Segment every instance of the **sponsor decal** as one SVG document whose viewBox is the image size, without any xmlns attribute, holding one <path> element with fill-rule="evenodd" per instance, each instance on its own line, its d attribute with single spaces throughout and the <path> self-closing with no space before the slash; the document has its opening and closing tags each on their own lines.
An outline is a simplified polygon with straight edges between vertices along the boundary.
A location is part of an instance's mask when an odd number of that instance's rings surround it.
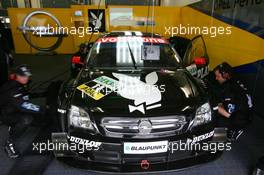
<svg viewBox="0 0 264 175">
<path fill-rule="evenodd" d="M 168 141 L 158 141 L 156 142 L 125 142 L 124 145 L 124 154 L 149 154 L 160 153 L 167 152 L 168 150 Z"/>
<path fill-rule="evenodd" d="M 214 131 L 211 131 L 211 132 L 198 136 L 197 136 L 192 139 L 187 138 L 189 139 L 187 139 L 187 143 L 194 143 L 202 141 L 207 139 L 213 136 L 214 135 Z"/>
<path fill-rule="evenodd" d="M 109 94 L 113 91 L 114 91 L 115 85 L 115 84 L 117 81 L 111 78 L 105 76 L 101 76 L 91 81 L 81 85 L 76 88 L 81 91 L 83 92 L 82 97 L 85 94 L 96 100 L 99 100 L 105 96 Z"/>
<path fill-rule="evenodd" d="M 114 77 L 119 80 L 116 80 L 106 76 L 102 76 L 95 79 L 79 86 L 76 88 L 82 92 L 82 96 L 87 95 L 95 100 L 99 100 L 107 95 L 108 95 L 114 91 L 121 96 L 126 99 L 133 100 L 133 105 L 131 104 L 128 105 L 129 112 L 139 111 L 144 114 L 146 110 L 149 110 L 161 107 L 162 106 L 160 102 L 162 98 L 161 92 L 157 86 L 155 86 L 158 80 L 157 72 L 153 72 L 148 74 L 145 78 L 146 83 L 134 77 L 123 74 L 116 73 L 112 73 Z"/>
<path fill-rule="evenodd" d="M 158 87 L 155 86 L 155 84 L 158 80 L 157 72 L 153 72 L 148 74 L 145 78 L 146 82 L 140 81 L 140 80 L 130 76 L 122 74 L 117 73 L 113 73 L 113 76 L 119 79 L 119 85 L 117 91 L 118 94 L 127 99 L 133 100 L 133 105 L 128 105 L 129 109 L 129 112 L 139 111 L 144 114 L 145 114 L 145 110 L 155 109 L 156 108 L 161 107 L 161 104 L 159 103 L 162 99 L 161 92 Z M 137 89 L 141 89 L 139 90 L 135 90 L 135 86 Z"/>
<path fill-rule="evenodd" d="M 102 143 L 103 142 L 98 142 L 90 140 L 83 139 L 78 137 L 70 136 L 68 136 L 68 138 L 70 141 L 71 142 L 78 144 L 80 144 L 91 147 L 100 147 Z"/>
<path fill-rule="evenodd" d="M 113 89 L 115 89 L 115 87 L 117 83 L 117 81 L 111 78 L 104 76 L 100 76 L 102 77 L 99 77 L 93 80 L 95 82 L 99 84 L 103 85 L 108 88 Z"/>
<path fill-rule="evenodd" d="M 66 113 L 66 110 L 62 109 L 59 109 L 58 107 L 57 112 L 64 114 Z"/>
<path fill-rule="evenodd" d="M 197 74 L 197 66 L 195 64 L 191 64 L 191 65 L 186 67 L 186 69 L 192 74 L 190 75 L 194 75 L 193 76 Z"/>
<path fill-rule="evenodd" d="M 128 105 L 129 109 L 130 112 L 139 111 L 144 114 L 145 112 L 144 105 L 143 104 L 138 106 Z"/>
<path fill-rule="evenodd" d="M 93 31 L 98 32 L 105 32 L 105 10 L 103 9 L 89 9 L 88 12 L 89 23 L 89 27 L 93 29 Z"/>
<path fill-rule="evenodd" d="M 199 68 L 199 70 L 195 64 L 191 64 L 191 65 L 186 67 L 186 69 L 190 72 L 192 76 L 194 76 L 198 78 L 204 78 L 207 74 L 208 76 L 209 71 L 208 66 Z"/>
<path fill-rule="evenodd" d="M 208 67 L 208 66 L 204 67 L 203 67 L 197 70 L 197 78 L 203 78 L 207 75 L 208 75 L 209 72 Z"/>
<path fill-rule="evenodd" d="M 131 37 L 107 37 L 98 39 L 97 42 L 108 43 L 124 42 L 128 42 L 132 40 L 133 41 L 138 41 L 146 43 L 162 44 L 166 44 L 168 43 L 166 39 L 162 38 L 143 37 L 138 37 L 135 36 Z"/>
<path fill-rule="evenodd" d="M 40 111 L 40 107 L 38 105 L 34 105 L 34 104 L 27 102 L 23 102 L 25 103 L 22 103 L 21 107 L 25 109 L 37 112 Z"/>
<path fill-rule="evenodd" d="M 232 9 L 236 8 L 239 9 L 247 7 L 258 6 L 258 5 L 261 6 L 264 1 L 262 0 L 236 0 L 232 1 L 228 0 L 223 0 L 225 1 L 216 1 L 216 3 L 214 5 L 214 9 L 216 10 L 220 10 L 224 9 L 222 10 Z"/>
<path fill-rule="evenodd" d="M 227 105 L 228 111 L 228 113 L 232 114 L 235 110 L 236 108 L 235 104 L 228 103 L 230 104 Z"/>
<path fill-rule="evenodd" d="M 156 61 L 160 60 L 160 46 L 152 45 L 144 45 L 146 46 L 142 46 L 142 60 Z"/>
<path fill-rule="evenodd" d="M 81 91 L 91 97 L 96 100 L 98 100 L 105 96 L 107 94 L 103 94 L 97 91 L 96 92 L 96 88 L 95 90 L 96 86 L 90 87 L 88 86 L 88 82 L 87 84 L 83 84 L 77 87 L 77 89 Z"/>
</svg>

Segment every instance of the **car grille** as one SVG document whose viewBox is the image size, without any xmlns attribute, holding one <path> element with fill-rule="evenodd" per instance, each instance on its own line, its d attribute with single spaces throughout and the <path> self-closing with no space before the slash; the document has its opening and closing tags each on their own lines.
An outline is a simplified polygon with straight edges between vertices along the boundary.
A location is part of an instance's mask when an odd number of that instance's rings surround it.
<svg viewBox="0 0 264 175">
<path fill-rule="evenodd" d="M 187 122 L 185 116 L 165 116 L 161 117 L 153 117 L 145 118 L 113 117 L 106 117 L 102 119 L 101 124 L 101 125 L 105 132 L 106 136 L 114 137 L 118 137 L 121 138 L 125 136 L 130 137 L 128 136 L 135 138 L 147 138 L 152 137 L 169 136 L 174 135 L 178 133 L 181 133 L 183 129 Z"/>
</svg>

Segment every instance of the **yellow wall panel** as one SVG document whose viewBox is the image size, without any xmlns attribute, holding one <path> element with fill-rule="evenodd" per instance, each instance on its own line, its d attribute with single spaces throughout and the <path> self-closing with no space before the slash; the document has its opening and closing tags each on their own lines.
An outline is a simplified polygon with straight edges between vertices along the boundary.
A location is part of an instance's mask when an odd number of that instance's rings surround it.
<svg viewBox="0 0 264 175">
<path fill-rule="evenodd" d="M 49 12 L 54 15 L 61 22 L 62 26 L 70 28 L 72 27 L 76 27 L 76 23 L 77 24 L 83 23 L 83 27 L 88 28 L 89 24 L 88 15 L 88 9 L 97 9 L 98 6 L 74 5 L 70 8 L 65 9 L 57 8 L 33 9 L 27 8 L 12 8 L 8 9 L 9 16 L 11 20 L 11 28 L 14 39 L 15 49 L 16 53 L 34 53 L 39 52 L 28 45 L 22 35 L 21 31 L 17 29 L 20 26 L 26 15 L 33 11 L 38 10 L 43 10 Z M 154 9 L 155 21 L 154 32 L 163 35 L 165 32 L 165 26 L 173 26 L 177 25 L 180 21 L 180 8 L 176 7 L 155 7 Z M 106 31 L 127 30 L 138 30 L 144 32 L 146 31 L 146 26 L 120 26 L 116 27 L 114 26 L 110 26 L 110 8 L 133 8 L 133 20 L 142 19 L 146 19 L 148 15 L 148 7 L 140 6 L 109 6 L 106 10 L 104 5 L 99 8 L 101 9 L 105 9 L 105 15 Z M 64 38 L 62 45 L 55 51 L 62 54 L 72 53 L 78 50 L 79 45 L 84 42 L 93 41 L 97 39 L 99 34 L 95 33 L 93 35 L 87 34 L 85 36 L 77 35 L 70 35 Z M 29 24 L 33 26 L 46 26 L 47 24 L 54 25 L 54 23 L 48 16 L 39 15 L 31 18 Z M 48 37 L 41 37 L 31 36 L 31 41 L 43 47 L 52 45 L 56 38 Z M 82 12 L 83 16 L 77 18 L 74 14 L 77 10 Z M 151 20 L 152 10 L 151 6 L 149 13 L 149 20 Z M 148 25 L 148 32 L 152 32 L 152 27 Z"/>
<path fill-rule="evenodd" d="M 233 66 L 238 66 L 244 64 L 250 63 L 264 58 L 264 40 L 261 38 L 255 35 L 236 27 L 227 24 L 223 22 L 200 12 L 189 7 L 183 7 L 181 10 L 181 23 L 185 25 L 189 24 L 193 26 L 205 26 L 209 27 L 213 26 L 218 27 L 232 27 L 232 35 L 218 35 L 215 37 L 211 37 L 208 35 L 204 35 L 204 37 L 210 59 L 210 67 L 213 68 L 217 65 L 224 61 L 226 61 Z M 189 35 L 188 37 L 186 34 L 186 37 L 192 38 L 193 36 Z"/>
</svg>

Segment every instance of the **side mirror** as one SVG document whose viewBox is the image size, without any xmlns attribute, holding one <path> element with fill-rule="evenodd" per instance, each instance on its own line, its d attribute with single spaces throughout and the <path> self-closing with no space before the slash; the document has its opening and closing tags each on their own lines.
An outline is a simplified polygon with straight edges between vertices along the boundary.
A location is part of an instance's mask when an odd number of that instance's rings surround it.
<svg viewBox="0 0 264 175">
<path fill-rule="evenodd" d="M 201 57 L 197 57 L 195 58 L 194 59 L 194 63 L 198 66 L 205 66 L 207 62 L 206 63 L 206 58 Z"/>
<path fill-rule="evenodd" d="M 84 65 L 84 63 L 82 61 L 80 56 L 73 56 L 71 59 L 71 73 L 72 77 L 76 77 L 81 69 Z"/>
<path fill-rule="evenodd" d="M 79 56 L 73 56 L 71 60 L 72 64 L 78 64 L 82 65 L 85 64 L 81 61 L 81 57 Z"/>
</svg>

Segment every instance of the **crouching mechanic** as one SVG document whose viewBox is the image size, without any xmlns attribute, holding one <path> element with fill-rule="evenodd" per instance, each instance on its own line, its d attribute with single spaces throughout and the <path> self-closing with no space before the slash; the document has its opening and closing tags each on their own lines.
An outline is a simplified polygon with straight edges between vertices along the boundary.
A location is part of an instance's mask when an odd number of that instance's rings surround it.
<svg viewBox="0 0 264 175">
<path fill-rule="evenodd" d="M 251 97 L 249 94 L 247 89 L 241 82 L 234 78 L 232 68 L 228 63 L 224 62 L 216 67 L 214 70 L 215 76 L 217 81 L 221 84 L 222 88 L 222 92 L 221 96 L 223 101 L 218 105 L 218 113 L 220 114 L 217 120 L 217 125 L 220 127 L 224 127 L 228 128 L 228 135 L 229 139 L 234 140 L 238 138 L 242 134 L 243 130 L 251 121 L 250 115 L 253 107 Z"/>
<path fill-rule="evenodd" d="M 9 136 L 7 140 L 6 144 L 4 148 L 10 158 L 15 158 L 19 156 L 19 153 L 15 147 L 14 143 L 16 143 L 17 139 L 22 135 L 26 128 L 30 125 L 33 120 L 33 117 L 37 116 L 38 117 L 44 117 L 44 108 L 30 102 L 29 100 L 33 94 L 30 94 L 26 87 L 29 81 L 31 73 L 27 66 L 21 65 L 16 68 L 15 72 L 15 76 L 14 80 L 10 80 L 0 87 L 0 92 L 1 100 L 0 104 L 1 114 L 1 118 L 4 124 L 9 125 Z"/>
</svg>

